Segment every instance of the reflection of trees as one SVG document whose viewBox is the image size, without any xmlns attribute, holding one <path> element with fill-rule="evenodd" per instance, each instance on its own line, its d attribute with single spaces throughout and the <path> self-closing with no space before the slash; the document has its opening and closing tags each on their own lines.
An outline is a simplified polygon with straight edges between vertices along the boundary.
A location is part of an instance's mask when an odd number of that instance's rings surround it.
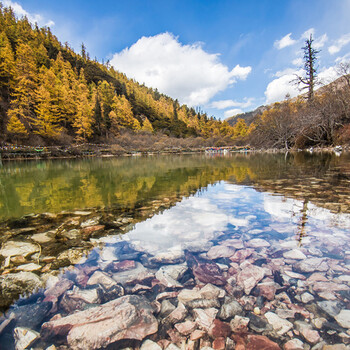
<svg viewBox="0 0 350 350">
<path fill-rule="evenodd" d="M 299 243 L 298 243 L 300 247 L 302 244 L 302 240 L 306 235 L 306 226 L 308 219 L 308 214 L 307 216 L 308 207 L 307 209 L 308 204 L 308 200 L 306 197 L 303 202 L 303 206 L 301 210 L 301 215 L 297 228 L 297 236 L 296 238 Z"/>
<path fill-rule="evenodd" d="M 101 206 L 118 206 L 131 209 L 142 204 L 145 200 L 171 196 L 177 194 L 188 194 L 215 181 L 226 180 L 240 184 L 251 185 L 260 190 L 283 194 L 299 199 L 310 198 L 310 201 L 325 207 L 330 203 L 339 203 L 340 211 L 349 211 L 349 206 L 346 201 L 349 197 L 349 156 L 335 157 L 329 154 L 316 156 L 297 152 L 286 157 L 282 154 L 237 154 L 227 157 L 208 158 L 202 155 L 188 156 L 166 156 L 156 157 L 74 160 L 63 160 L 32 162 L 17 162 L 5 163 L 0 170 L 0 217 L 17 216 L 32 212 L 56 211 Z"/>
</svg>

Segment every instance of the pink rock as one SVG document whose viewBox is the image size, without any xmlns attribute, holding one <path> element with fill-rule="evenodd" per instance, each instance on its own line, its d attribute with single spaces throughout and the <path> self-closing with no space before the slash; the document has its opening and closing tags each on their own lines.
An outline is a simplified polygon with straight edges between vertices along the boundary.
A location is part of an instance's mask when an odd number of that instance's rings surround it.
<svg viewBox="0 0 350 350">
<path fill-rule="evenodd" d="M 265 240 L 260 238 L 257 238 L 249 240 L 246 244 L 248 247 L 255 248 L 269 247 L 271 245 Z"/>
<path fill-rule="evenodd" d="M 247 339 L 246 350 L 281 350 L 280 346 L 276 343 L 268 339 L 267 337 L 258 335 L 248 335 Z"/>
<path fill-rule="evenodd" d="M 259 294 L 267 299 L 271 301 L 274 300 L 275 294 L 277 290 L 276 284 L 273 282 L 264 282 L 266 283 L 262 283 L 258 284 Z"/>
<path fill-rule="evenodd" d="M 317 281 L 328 282 L 328 280 L 325 276 L 325 275 L 318 272 L 316 272 L 312 274 L 307 280 L 307 282 L 313 282 Z"/>
<path fill-rule="evenodd" d="M 132 339 L 141 340 L 148 335 L 155 333 L 158 329 L 158 323 L 153 314 L 153 310 L 147 299 L 139 296 L 128 295 L 111 301 L 102 305 L 72 314 L 57 320 L 47 322 L 42 325 L 41 331 L 41 335 L 45 340 L 57 336 L 61 338 L 67 337 L 67 342 L 70 349 L 74 350 L 97 349 L 106 347 L 110 344 L 123 339 Z"/>
<path fill-rule="evenodd" d="M 208 332 L 209 335 L 214 338 L 224 337 L 225 338 L 231 335 L 231 328 L 229 324 L 225 322 L 220 321 L 219 319 L 215 319 L 209 329 Z"/>
<path fill-rule="evenodd" d="M 340 291 L 349 290 L 349 287 L 344 284 L 340 284 L 333 282 L 314 282 L 312 285 L 312 287 L 313 291 L 318 292 L 329 292 Z"/>
<path fill-rule="evenodd" d="M 215 319 L 218 310 L 214 308 L 209 308 L 205 309 L 193 309 L 195 320 L 198 325 L 198 326 L 207 331 L 208 331 Z"/>
<path fill-rule="evenodd" d="M 181 323 L 175 324 L 175 327 L 178 332 L 184 335 L 186 335 L 190 334 L 196 329 L 197 325 L 196 323 L 188 320 L 189 321 L 186 321 Z"/>
<path fill-rule="evenodd" d="M 230 258 L 231 261 L 236 262 L 242 262 L 247 258 L 253 254 L 255 250 L 251 248 L 246 248 L 248 249 L 244 249 L 236 251 L 234 255 Z"/>
<path fill-rule="evenodd" d="M 194 341 L 195 340 L 197 340 L 203 337 L 206 333 L 205 331 L 201 330 L 194 330 L 196 331 L 192 332 L 192 335 L 191 333 L 190 339 Z"/>
<path fill-rule="evenodd" d="M 224 350 L 225 348 L 225 338 L 223 337 L 218 337 L 220 338 L 216 338 L 213 342 L 212 345 L 213 349 L 218 350 Z"/>
<path fill-rule="evenodd" d="M 164 320 L 165 323 L 169 322 L 170 323 L 177 323 L 182 321 L 183 320 L 184 320 L 188 313 L 186 307 L 181 303 L 179 303 L 176 309 L 171 312 Z"/>
<path fill-rule="evenodd" d="M 135 261 L 131 260 L 124 260 L 124 261 L 113 263 L 113 271 L 117 271 L 117 272 L 121 271 L 125 271 L 130 270 L 136 268 L 136 266 Z"/>
<path fill-rule="evenodd" d="M 92 226 L 84 228 L 81 230 L 81 234 L 86 237 L 89 236 L 94 233 L 100 231 L 104 230 L 105 226 L 103 225 L 94 225 L 96 226 Z"/>
<path fill-rule="evenodd" d="M 216 245 L 218 246 L 213 246 L 207 253 L 208 258 L 214 260 L 214 259 L 231 257 L 235 253 L 235 249 L 234 248 L 222 245 Z"/>
<path fill-rule="evenodd" d="M 217 285 L 224 285 L 226 284 L 226 280 L 223 275 L 222 272 L 216 263 L 212 262 L 202 262 L 197 265 L 192 266 L 192 271 L 195 277 L 201 282 L 205 283 L 209 283 Z"/>
<path fill-rule="evenodd" d="M 264 276 L 265 275 L 265 271 L 264 269 L 254 265 L 248 264 L 248 265 L 244 267 L 242 271 L 238 274 L 237 279 L 237 284 L 242 287 L 247 295 L 249 295 L 251 291 Z"/>
<path fill-rule="evenodd" d="M 290 340 L 284 344 L 284 350 L 304 350 L 303 342 L 298 339 L 293 339 L 291 340 Z"/>
<path fill-rule="evenodd" d="M 314 345 L 319 342 L 320 338 L 320 337 L 319 333 L 315 330 L 308 328 L 304 327 L 306 328 L 302 328 L 300 331 L 302 335 L 308 343 Z"/>
</svg>

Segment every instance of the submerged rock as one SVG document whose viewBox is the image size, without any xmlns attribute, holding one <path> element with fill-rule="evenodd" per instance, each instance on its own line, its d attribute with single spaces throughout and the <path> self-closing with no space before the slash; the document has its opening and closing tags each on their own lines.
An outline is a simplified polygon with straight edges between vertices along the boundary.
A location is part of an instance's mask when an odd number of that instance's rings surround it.
<svg viewBox="0 0 350 350">
<path fill-rule="evenodd" d="M 35 253 L 39 251 L 40 250 L 39 246 L 31 243 L 25 242 L 13 241 L 9 241 L 5 243 L 4 243 L 1 249 L 0 248 L 0 253 L 3 257 L 20 256 L 26 257 Z"/>
<path fill-rule="evenodd" d="M 346 328 L 350 328 L 350 310 L 341 310 L 339 314 L 335 316 L 335 318 L 338 324 L 342 327 Z"/>
<path fill-rule="evenodd" d="M 265 275 L 265 271 L 264 269 L 254 265 L 248 264 L 247 264 L 238 275 L 237 280 L 237 284 L 243 288 L 245 292 L 246 295 L 249 295 L 251 291 L 257 284 L 260 280 L 262 280 Z"/>
<path fill-rule="evenodd" d="M 18 327 L 14 329 L 14 333 L 15 345 L 16 350 L 24 350 L 28 348 L 38 339 L 39 339 L 40 335 L 39 333 L 30 329 L 22 327 Z"/>
<path fill-rule="evenodd" d="M 58 337 L 65 339 L 70 349 L 75 350 L 98 349 L 123 339 L 132 339 L 141 340 L 148 335 L 155 333 L 158 329 L 158 323 L 153 314 L 153 310 L 149 302 L 144 297 L 131 295 L 125 296 L 102 305 L 83 311 L 77 312 L 71 315 L 44 323 L 41 329 L 41 334 L 43 338 L 48 339 Z"/>
</svg>

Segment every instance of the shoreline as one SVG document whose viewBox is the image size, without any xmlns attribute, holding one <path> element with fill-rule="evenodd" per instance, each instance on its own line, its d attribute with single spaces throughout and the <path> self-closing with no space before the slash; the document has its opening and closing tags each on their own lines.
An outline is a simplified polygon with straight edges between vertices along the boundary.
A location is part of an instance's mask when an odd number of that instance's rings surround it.
<svg viewBox="0 0 350 350">
<path fill-rule="evenodd" d="M 160 150 L 139 150 L 117 151 L 113 151 L 113 145 L 109 145 L 108 149 L 96 147 L 94 150 L 89 146 L 98 146 L 100 145 L 83 144 L 83 145 L 64 147 L 44 147 L 45 151 L 36 151 L 35 147 L 25 146 L 7 150 L 0 149 L 0 161 L 27 160 L 41 160 L 64 159 L 99 158 L 127 157 L 136 156 L 143 156 L 181 154 L 198 154 L 202 153 L 216 155 L 220 155 L 234 153 L 290 153 L 307 152 L 311 153 L 333 152 L 338 155 L 344 152 L 350 152 L 350 145 L 340 146 L 319 147 L 304 149 L 292 149 L 288 150 L 275 148 L 263 149 L 255 149 L 248 146 L 200 147 L 202 148 L 184 148 L 176 147 Z M 210 149 L 217 149 L 217 151 L 207 151 Z"/>
</svg>

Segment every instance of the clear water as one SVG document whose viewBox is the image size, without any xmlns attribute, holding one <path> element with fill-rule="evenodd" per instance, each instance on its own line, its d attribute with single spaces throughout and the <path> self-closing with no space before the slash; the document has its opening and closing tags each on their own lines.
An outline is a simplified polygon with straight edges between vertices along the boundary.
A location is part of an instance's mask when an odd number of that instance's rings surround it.
<svg viewBox="0 0 350 350">
<path fill-rule="evenodd" d="M 66 278 L 82 289 L 89 288 L 78 283 L 77 277 L 82 269 L 88 267 L 105 273 L 123 285 L 125 281 L 108 270 L 109 263 L 131 259 L 144 266 L 149 272 L 155 273 L 161 266 L 171 264 L 158 259 L 156 263 L 150 263 L 151 259 L 162 256 L 178 256 L 176 263 L 189 263 L 184 253 L 195 246 L 205 245 L 209 242 L 211 246 L 224 245 L 232 240 L 243 244 L 237 251 L 253 248 L 254 253 L 238 263 L 228 257 L 209 259 L 206 255 L 208 248 L 194 253 L 197 258 L 219 264 L 226 279 L 235 275 L 229 268 L 240 269 L 247 262 L 271 271 L 275 268 L 285 281 L 279 292 L 285 292 L 287 285 L 293 295 L 293 303 L 313 315 L 303 321 L 325 315 L 316 306 L 319 301 L 331 300 L 339 302 L 342 308 L 348 309 L 350 285 L 350 238 L 350 156 L 296 154 L 292 155 L 233 155 L 225 157 L 188 156 L 172 157 L 110 159 L 17 163 L 4 164 L 0 174 L 2 192 L 0 209 L 3 219 L 17 218 L 24 214 L 90 208 L 103 208 L 107 211 L 117 207 L 136 209 L 156 199 L 160 201 L 176 195 L 181 195 L 168 209 L 153 212 L 148 219 L 140 220 L 122 234 L 109 232 L 101 237 L 91 238 L 92 247 L 89 253 L 82 258 L 76 266 L 62 271 L 59 276 L 48 280 L 50 287 L 59 279 Z M 327 278 L 326 282 L 340 284 L 343 292 L 335 291 L 331 295 L 313 291 L 308 280 L 314 271 L 300 273 L 305 277 L 297 281 L 292 272 L 300 272 L 296 267 L 299 261 L 283 255 L 296 248 L 305 256 L 304 260 L 311 258 L 322 258 L 327 264 L 329 270 L 320 272 Z M 45 298 L 43 292 L 38 292 L 30 299 L 22 299 L 11 307 L 6 316 L 26 305 L 36 304 Z M 338 331 L 320 328 L 316 330 L 328 344 L 344 342 Z M 43 317 L 39 324 L 32 325 L 30 320 L 20 324 L 40 332 L 41 324 L 59 312 L 63 317 L 69 312 L 58 303 L 58 309 Z M 0 341 L 10 349 L 14 347 L 13 332 L 16 325 L 15 321 L 0 334 Z M 314 300 L 305 305 L 300 299 L 300 295 L 307 291 L 314 295 Z M 191 289 L 198 283 L 189 269 L 186 284 Z M 41 346 L 58 345 L 53 338 L 36 341 Z M 153 289 L 141 292 L 152 302 L 157 295 Z M 15 264 L 5 268 L 3 260 L 2 272 L 13 273 L 17 272 Z M 264 280 L 273 282 L 277 278 L 267 272 Z M 257 239 L 264 240 L 262 245 L 255 246 L 250 243 Z M 126 246 L 129 257 L 123 257 L 120 253 Z M 286 336 L 279 341 L 281 347 L 290 337 Z M 39 270 L 34 273 L 42 277 L 46 275 Z M 126 294 L 139 293 L 126 288 Z M 29 243 L 31 235 L 21 238 Z M 93 306 L 86 303 L 81 309 L 86 309 Z M 327 321 L 336 324 L 331 316 Z M 42 268 L 49 264 L 41 261 Z M 160 288 L 159 292 L 172 289 Z M 276 312 L 273 305 L 271 311 Z"/>
</svg>

